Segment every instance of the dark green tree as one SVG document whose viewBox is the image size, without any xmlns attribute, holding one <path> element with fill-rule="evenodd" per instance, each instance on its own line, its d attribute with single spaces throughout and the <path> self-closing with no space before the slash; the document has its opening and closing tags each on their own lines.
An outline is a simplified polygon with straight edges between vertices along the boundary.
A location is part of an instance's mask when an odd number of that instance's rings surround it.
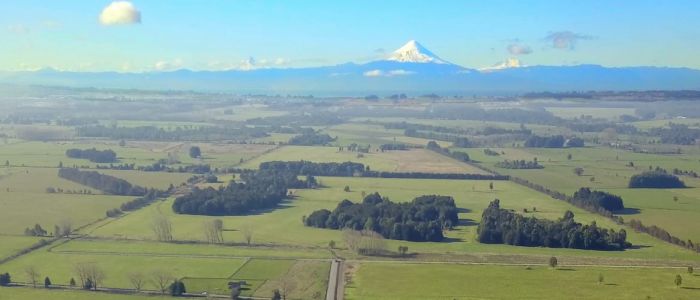
<svg viewBox="0 0 700 300">
<path fill-rule="evenodd" d="M 682 284 L 682 279 L 681 275 L 677 274 L 679 275 L 676 275 L 674 282 L 677 287 L 680 287 Z"/>
<path fill-rule="evenodd" d="M 200 158 L 201 156 L 201 151 L 200 147 L 196 146 L 191 146 L 189 150 L 189 156 L 192 158 Z"/>
<path fill-rule="evenodd" d="M 282 297 L 280 291 L 277 289 L 276 288 L 273 292 L 273 297 L 272 295 L 271 300 L 282 300 Z"/>
<path fill-rule="evenodd" d="M 549 266 L 552 268 L 556 268 L 558 264 L 558 262 L 557 258 L 553 256 L 549 260 Z"/>
<path fill-rule="evenodd" d="M 169 287 L 169 289 L 171 296 L 182 296 L 185 292 L 186 294 L 186 289 L 185 285 L 182 281 L 178 280 L 175 280 Z"/>
<path fill-rule="evenodd" d="M 0 286 L 8 286 L 11 282 L 11 277 L 9 273 L 3 273 L 5 274 L 0 274 Z"/>
<path fill-rule="evenodd" d="M 49 289 L 52 284 L 50 279 L 47 275 L 47 277 L 45 277 L 44 283 L 44 287 Z"/>
</svg>

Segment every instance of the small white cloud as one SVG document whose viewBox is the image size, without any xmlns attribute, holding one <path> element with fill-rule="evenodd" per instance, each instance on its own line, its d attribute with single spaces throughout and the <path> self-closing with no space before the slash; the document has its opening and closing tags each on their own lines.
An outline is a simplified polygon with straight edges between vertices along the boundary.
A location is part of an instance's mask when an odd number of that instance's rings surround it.
<svg viewBox="0 0 700 300">
<path fill-rule="evenodd" d="M 529 46 L 517 43 L 513 43 L 507 46 L 507 48 L 508 52 L 512 55 L 526 55 L 532 53 L 532 49 Z"/>
<path fill-rule="evenodd" d="M 141 14 L 135 7 L 131 2 L 125 1 L 114 1 L 103 9 L 99 17 L 100 24 L 107 26 L 114 25 L 123 25 L 136 24 L 141 22 Z"/>
<path fill-rule="evenodd" d="M 402 76 L 415 74 L 415 72 L 401 69 L 396 69 L 398 70 L 392 70 L 388 72 L 388 76 Z"/>
<path fill-rule="evenodd" d="M 368 77 L 379 77 L 384 75 L 384 72 L 380 70 L 376 69 L 377 70 L 372 70 L 364 72 L 363 75 L 363 76 Z"/>
<path fill-rule="evenodd" d="M 284 58 L 278 57 L 280 58 L 275 59 L 274 64 L 277 65 L 285 65 L 290 63 L 290 60 Z"/>
<path fill-rule="evenodd" d="M 415 74 L 415 72 L 401 69 L 397 69 L 388 71 L 384 71 L 377 69 L 373 70 L 367 71 L 363 73 L 363 76 L 368 77 L 386 77 L 403 76 Z"/>
<path fill-rule="evenodd" d="M 183 64 L 181 59 L 176 59 L 172 61 L 159 61 L 155 63 L 154 68 L 155 70 L 160 71 L 170 71 L 174 70 L 179 69 L 181 68 Z"/>
</svg>

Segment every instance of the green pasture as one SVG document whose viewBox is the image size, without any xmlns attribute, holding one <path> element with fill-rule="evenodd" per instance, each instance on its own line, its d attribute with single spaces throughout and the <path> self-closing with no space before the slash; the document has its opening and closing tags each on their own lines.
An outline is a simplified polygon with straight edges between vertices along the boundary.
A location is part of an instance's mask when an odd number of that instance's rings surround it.
<svg viewBox="0 0 700 300">
<path fill-rule="evenodd" d="M 483 210 L 493 198 L 499 198 L 503 206 L 520 212 L 524 209 L 529 209 L 528 215 L 552 219 L 560 218 L 566 210 L 574 211 L 577 221 L 584 223 L 595 221 L 601 226 L 617 229 L 621 227 L 612 222 L 536 192 L 507 181 L 494 181 L 494 191 L 489 190 L 489 181 L 405 179 L 352 178 L 320 177 L 320 181 L 326 188 L 310 190 L 295 190 L 295 198 L 275 210 L 244 216 L 231 216 L 217 217 L 186 215 L 177 215 L 171 211 L 172 199 L 157 203 L 109 222 L 91 232 L 93 236 L 108 238 L 121 238 L 153 240 L 154 236 L 150 229 L 151 219 L 157 214 L 162 214 L 171 219 L 175 240 L 205 240 L 203 225 L 205 221 L 217 218 L 224 222 L 224 238 L 226 242 L 244 243 L 243 229 L 250 229 L 253 233 L 253 244 L 311 247 L 326 247 L 330 240 L 336 241 L 339 247 L 344 248 L 341 231 L 306 227 L 302 222 L 303 217 L 320 208 L 333 209 L 343 199 L 360 202 L 363 192 L 369 193 L 377 191 L 395 201 L 409 201 L 418 196 L 426 194 L 438 194 L 454 196 L 458 206 L 464 209 L 460 216 L 462 224 L 455 229 L 446 233 L 448 241 L 435 243 L 408 242 L 391 240 L 386 242 L 390 251 L 401 245 L 407 245 L 411 251 L 428 254 L 451 253 L 460 255 L 478 253 L 538 255 L 563 255 L 575 257 L 605 257 L 613 259 L 625 259 L 629 258 L 657 260 L 661 259 L 688 260 L 697 259 L 697 254 L 657 240 L 647 235 L 635 233 L 628 228 L 628 240 L 639 247 L 621 252 L 592 251 L 568 249 L 533 248 L 480 244 L 474 240 L 477 224 Z M 346 185 L 350 187 L 351 192 L 342 191 Z M 531 212 L 534 206 L 538 212 Z"/>
<path fill-rule="evenodd" d="M 41 238 L 36 237 L 13 235 L 0 235 L 0 259 L 7 257 L 16 253 L 23 249 L 27 248 L 41 240 Z"/>
<path fill-rule="evenodd" d="M 378 300 L 383 299 L 538 299 L 694 299 L 700 298 L 700 275 L 687 274 L 685 269 L 649 268 L 578 267 L 562 265 L 555 270 L 546 266 L 513 266 L 438 264 L 413 264 L 377 263 L 367 262 L 354 265 L 355 269 L 351 271 L 351 281 L 346 287 L 346 299 Z M 676 287 L 674 281 L 677 274 L 682 275 L 683 283 L 681 287 Z M 603 282 L 599 283 L 599 276 L 603 276 Z"/>
<path fill-rule="evenodd" d="M 155 300 L 172 299 L 172 297 L 166 296 L 133 295 L 129 294 L 110 294 L 106 293 L 76 290 L 50 290 L 42 288 L 8 287 L 0 287 L 0 300 L 33 299 L 69 300 Z"/>
</svg>

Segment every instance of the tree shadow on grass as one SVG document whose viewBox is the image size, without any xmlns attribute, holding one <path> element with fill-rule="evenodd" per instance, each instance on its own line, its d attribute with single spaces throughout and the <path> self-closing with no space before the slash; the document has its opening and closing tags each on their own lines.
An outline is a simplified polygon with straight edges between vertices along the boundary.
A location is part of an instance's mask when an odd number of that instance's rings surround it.
<svg viewBox="0 0 700 300">
<path fill-rule="evenodd" d="M 614 211 L 614 214 L 621 215 L 631 215 L 638 214 L 642 211 L 640 209 L 636 208 L 630 208 L 628 207 L 621 210 L 618 210 Z"/>
<path fill-rule="evenodd" d="M 571 268 L 558 268 L 555 270 L 562 271 L 576 271 L 575 269 Z"/>
<path fill-rule="evenodd" d="M 700 288 L 696 287 L 681 287 L 682 289 L 695 290 L 700 290 Z"/>
<path fill-rule="evenodd" d="M 607 283 L 604 285 L 609 286 L 618 286 L 618 284 L 614 283 Z"/>
<path fill-rule="evenodd" d="M 653 246 L 645 245 L 633 245 L 626 249 L 636 250 L 639 249 L 649 248 Z"/>
<path fill-rule="evenodd" d="M 458 238 L 454 238 L 446 237 L 440 242 L 445 243 L 449 243 L 464 242 L 464 239 Z"/>
<path fill-rule="evenodd" d="M 474 226 L 478 225 L 478 223 L 471 219 L 460 219 L 458 223 L 458 226 Z"/>
<path fill-rule="evenodd" d="M 468 213 L 472 212 L 472 210 L 467 208 L 463 208 L 459 207 L 461 208 L 457 208 L 457 212 L 460 213 Z"/>
</svg>

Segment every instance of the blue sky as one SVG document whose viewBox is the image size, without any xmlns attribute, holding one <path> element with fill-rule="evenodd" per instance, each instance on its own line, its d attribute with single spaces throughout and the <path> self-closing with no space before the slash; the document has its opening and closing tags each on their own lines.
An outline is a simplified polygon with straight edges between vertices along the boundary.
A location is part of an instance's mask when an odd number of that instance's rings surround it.
<svg viewBox="0 0 700 300">
<path fill-rule="evenodd" d="M 328 65 L 377 59 L 413 38 L 444 59 L 468 67 L 476 68 L 492 65 L 509 57 L 515 57 L 529 65 L 564 65 L 588 63 L 610 66 L 635 66 L 644 65 L 700 68 L 700 1 L 619 1 L 611 0 L 563 1 L 499 1 L 495 0 L 427 1 L 339 1 L 291 0 L 287 1 L 241 0 L 196 1 L 166 0 L 130 0 L 141 21 L 132 19 L 118 25 L 101 23 L 100 14 L 113 1 L 79 0 L 51 1 L 17 0 L 4 2 L 0 11 L 0 70 L 17 70 L 50 67 L 66 70 L 105 71 L 144 71 L 182 68 L 197 69 L 221 69 L 245 67 L 247 57 L 254 57 L 258 66 L 293 67 Z"/>
</svg>

